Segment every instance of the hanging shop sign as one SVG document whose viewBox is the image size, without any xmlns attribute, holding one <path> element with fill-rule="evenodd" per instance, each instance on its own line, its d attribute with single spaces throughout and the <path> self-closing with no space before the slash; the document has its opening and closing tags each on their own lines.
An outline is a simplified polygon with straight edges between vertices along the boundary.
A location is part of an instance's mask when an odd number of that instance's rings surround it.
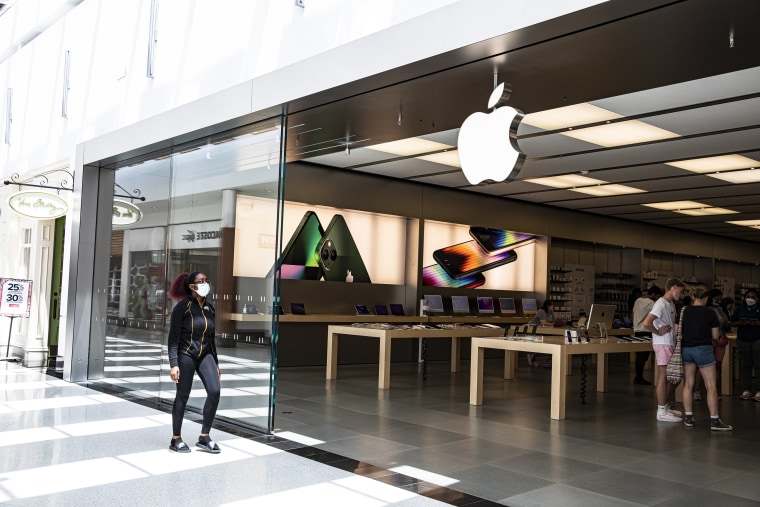
<svg viewBox="0 0 760 507">
<path fill-rule="evenodd" d="M 55 219 L 65 215 L 68 210 L 68 205 L 66 201 L 58 195 L 39 191 L 19 191 L 8 197 L 8 205 L 14 212 L 25 217 L 36 219 Z"/>
<path fill-rule="evenodd" d="M 30 313 L 32 282 L 31 280 L 0 278 L 0 316 L 17 317 L 23 317 L 28 318 Z"/>
<path fill-rule="evenodd" d="M 142 218 L 142 212 L 138 207 L 131 203 L 114 198 L 112 212 L 112 225 L 117 226 L 127 226 L 139 222 Z"/>
</svg>

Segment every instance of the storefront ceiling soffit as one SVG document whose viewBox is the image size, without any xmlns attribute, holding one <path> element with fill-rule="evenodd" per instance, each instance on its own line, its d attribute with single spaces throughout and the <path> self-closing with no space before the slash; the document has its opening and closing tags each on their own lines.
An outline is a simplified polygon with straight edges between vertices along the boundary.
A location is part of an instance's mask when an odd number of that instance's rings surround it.
<svg viewBox="0 0 760 507">
<path fill-rule="evenodd" d="M 706 166 L 698 171 L 678 166 L 678 161 L 733 155 L 760 162 L 760 2 L 753 0 L 707 0 L 627 2 L 613 1 L 419 63 L 399 69 L 314 96 L 290 104 L 288 159 L 308 162 L 612 216 L 760 242 L 760 229 L 728 223 L 743 220 L 760 220 L 760 178 L 755 179 L 750 167 Z M 470 113 L 483 110 L 493 85 L 494 68 L 499 80 L 513 83 L 510 105 L 530 114 L 518 131 L 527 159 L 517 182 L 469 185 L 459 169 L 451 165 L 459 126 Z M 574 174 L 636 189 L 637 193 L 607 196 L 612 187 L 571 189 L 541 184 L 541 178 Z M 369 146 L 417 137 L 451 146 L 447 152 L 439 145 L 426 158 L 376 150 Z M 560 120 L 574 129 L 547 127 L 533 113 L 586 103 L 604 113 L 597 124 L 572 110 L 561 110 Z M 658 210 L 645 204 L 688 200 L 704 206 L 699 210 Z M 642 135 L 665 134 L 636 141 L 628 137 L 631 126 L 649 129 Z M 719 208 L 736 213 L 719 215 Z"/>
</svg>

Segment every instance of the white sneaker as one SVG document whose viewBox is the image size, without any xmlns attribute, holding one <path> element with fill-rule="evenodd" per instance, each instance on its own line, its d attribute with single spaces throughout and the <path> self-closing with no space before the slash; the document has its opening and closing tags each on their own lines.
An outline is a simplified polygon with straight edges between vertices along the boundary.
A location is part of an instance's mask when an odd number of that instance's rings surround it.
<svg viewBox="0 0 760 507">
<path fill-rule="evenodd" d="M 680 416 L 676 416 L 673 412 L 667 411 L 663 412 L 657 411 L 657 421 L 664 422 L 669 422 L 679 423 L 683 420 Z"/>
</svg>

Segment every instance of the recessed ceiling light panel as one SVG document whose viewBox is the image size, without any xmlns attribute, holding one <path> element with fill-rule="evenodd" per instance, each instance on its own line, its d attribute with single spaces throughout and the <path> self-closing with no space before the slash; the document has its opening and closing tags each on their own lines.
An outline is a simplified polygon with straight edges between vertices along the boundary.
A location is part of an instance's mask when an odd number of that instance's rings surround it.
<svg viewBox="0 0 760 507">
<path fill-rule="evenodd" d="M 760 169 L 750 169 L 746 170 L 741 170 L 724 172 L 712 174 L 708 174 L 708 176 L 735 184 L 755 183 L 760 182 Z"/>
<path fill-rule="evenodd" d="M 624 185 L 616 184 L 607 184 L 605 185 L 600 185 L 584 187 L 578 187 L 570 189 L 572 191 L 600 197 L 620 195 L 626 195 L 647 192 L 644 190 Z"/>
<path fill-rule="evenodd" d="M 458 150 L 451 150 L 443 152 L 435 153 L 429 155 L 425 155 L 417 157 L 422 160 L 450 166 L 454 167 L 461 168 L 461 165 L 458 153 Z"/>
<path fill-rule="evenodd" d="M 605 184 L 608 182 L 575 174 L 568 174 L 558 176 L 539 178 L 534 178 L 523 180 L 526 182 L 557 188 L 567 188 L 579 186 L 584 186 Z"/>
<path fill-rule="evenodd" d="M 706 207 L 704 208 L 688 209 L 674 210 L 675 212 L 691 216 L 707 216 L 729 214 L 735 214 L 739 212 L 737 211 L 724 208 L 714 207 Z"/>
<path fill-rule="evenodd" d="M 524 123 L 546 130 L 554 130 L 593 123 L 620 118 L 621 115 L 587 103 L 583 103 L 574 105 L 562 107 L 534 113 L 527 114 L 523 120 Z"/>
<path fill-rule="evenodd" d="M 754 160 L 737 154 L 727 155 L 684 160 L 667 163 L 667 165 L 698 173 L 709 173 L 717 171 L 726 171 L 739 169 L 743 169 L 760 166 L 760 162 Z"/>
<path fill-rule="evenodd" d="M 612 147 L 656 141 L 680 137 L 678 134 L 645 123 L 637 120 L 627 121 L 563 132 L 564 135 L 597 145 L 607 147 Z"/>
<path fill-rule="evenodd" d="M 663 210 L 670 211 L 682 209 L 692 209 L 701 208 L 709 206 L 705 204 L 693 201 L 674 201 L 670 202 L 662 202 L 641 204 L 645 206 Z"/>
<path fill-rule="evenodd" d="M 760 228 L 760 219 L 756 219 L 754 220 L 745 220 L 731 221 L 727 221 L 727 223 L 736 225 L 756 228 Z"/>
<path fill-rule="evenodd" d="M 452 149 L 455 147 L 449 145 L 415 137 L 368 146 L 366 148 L 391 154 L 401 156 L 413 156 L 448 149 Z"/>
</svg>

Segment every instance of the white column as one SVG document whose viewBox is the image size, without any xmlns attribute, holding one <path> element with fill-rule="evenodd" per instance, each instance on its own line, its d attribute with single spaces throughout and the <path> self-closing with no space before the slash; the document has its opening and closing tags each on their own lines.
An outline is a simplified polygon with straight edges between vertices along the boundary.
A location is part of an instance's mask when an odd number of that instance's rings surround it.
<svg viewBox="0 0 760 507">
<path fill-rule="evenodd" d="M 29 367 L 38 367 L 45 366 L 47 362 L 50 309 L 50 291 L 52 274 L 54 221 L 50 220 L 38 220 L 32 228 L 32 245 L 29 266 L 29 277 L 32 281 L 32 293 L 29 319 L 22 319 L 20 342 L 23 343 L 23 365 Z"/>
</svg>

